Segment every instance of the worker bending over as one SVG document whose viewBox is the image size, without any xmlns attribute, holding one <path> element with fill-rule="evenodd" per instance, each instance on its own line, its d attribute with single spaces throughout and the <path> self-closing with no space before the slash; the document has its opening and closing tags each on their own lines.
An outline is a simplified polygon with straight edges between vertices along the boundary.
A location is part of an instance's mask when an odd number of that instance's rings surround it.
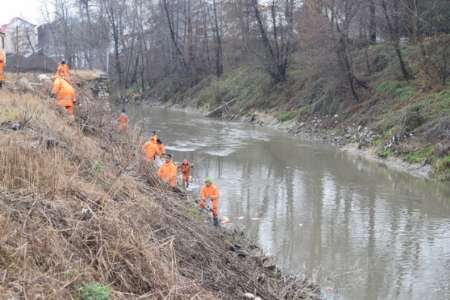
<svg viewBox="0 0 450 300">
<path fill-rule="evenodd" d="M 76 102 L 76 97 L 75 90 L 69 82 L 65 79 L 57 75 L 53 83 L 53 87 L 51 93 L 52 97 L 55 97 L 59 106 L 65 108 L 69 115 L 73 115 L 74 111 L 73 110 L 74 103 Z"/>
<path fill-rule="evenodd" d="M 56 71 L 55 76 L 59 76 L 63 78 L 64 78 L 69 81 L 70 79 L 70 72 L 68 64 L 63 60 L 62 60 L 60 64 L 59 63 Z"/>
<path fill-rule="evenodd" d="M 212 214 L 214 227 L 219 225 L 218 215 L 219 213 L 219 191 L 217 187 L 213 184 L 211 179 L 208 176 L 205 180 L 205 184 L 204 185 L 201 189 L 200 194 L 199 209 L 203 210 L 207 207 L 206 206 L 208 199 L 210 202 L 210 209 Z"/>
<path fill-rule="evenodd" d="M 129 120 L 125 110 L 124 108 L 119 116 L 118 121 L 118 127 L 120 132 L 127 132 L 128 128 L 128 122 Z"/>
<path fill-rule="evenodd" d="M 158 149 L 156 141 L 151 137 L 149 141 L 146 142 L 143 146 L 143 150 L 145 158 L 148 161 L 154 161 L 158 151 Z"/>
<path fill-rule="evenodd" d="M 178 167 L 182 175 L 182 178 L 184 186 L 187 189 L 189 186 L 191 173 L 191 169 L 192 167 L 187 159 L 184 159 L 183 161 Z"/>
<path fill-rule="evenodd" d="M 176 187 L 177 183 L 177 168 L 173 162 L 172 159 L 172 155 L 170 154 L 166 154 L 165 157 L 165 161 L 161 166 L 158 172 L 158 175 L 162 181 L 166 183 L 172 187 Z"/>
<path fill-rule="evenodd" d="M 0 49 L 0 90 L 3 86 L 4 78 L 4 69 L 6 62 L 6 57 L 5 53 L 3 49 Z"/>
</svg>

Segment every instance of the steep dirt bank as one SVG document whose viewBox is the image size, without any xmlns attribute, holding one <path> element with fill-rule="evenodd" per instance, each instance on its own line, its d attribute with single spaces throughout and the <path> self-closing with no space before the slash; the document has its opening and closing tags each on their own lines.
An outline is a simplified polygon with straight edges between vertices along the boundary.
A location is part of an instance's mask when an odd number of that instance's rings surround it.
<svg viewBox="0 0 450 300">
<path fill-rule="evenodd" d="M 0 92 L 0 295 L 5 298 L 36 299 L 78 299 L 90 294 L 99 296 L 108 294 L 115 299 L 240 299 L 254 295 L 267 299 L 318 299 L 318 290 L 306 281 L 283 276 L 270 258 L 264 256 L 256 246 L 246 240 L 240 233 L 214 229 L 195 208 L 192 200 L 186 195 L 174 192 L 159 183 L 152 175 L 155 170 L 141 161 L 140 150 L 142 136 L 136 130 L 126 135 L 118 134 L 107 104 L 94 98 L 89 89 L 90 84 L 80 79 L 79 107 L 76 120 L 69 120 L 47 96 L 44 81 L 34 86 L 33 91 L 21 92 L 8 80 L 7 89 Z M 39 81 L 33 76 L 28 76 L 31 82 Z"/>
<path fill-rule="evenodd" d="M 360 90 L 361 99 L 358 103 L 350 97 L 346 88 L 338 78 L 342 75 L 316 70 L 300 59 L 292 65 L 287 83 L 273 85 L 267 75 L 254 67 L 246 67 L 230 70 L 221 78 L 208 77 L 194 86 L 186 88 L 175 86 L 169 81 L 162 81 L 154 87 L 150 96 L 170 106 L 192 107 L 212 116 L 230 120 L 244 120 L 260 125 L 287 129 L 291 132 L 339 145 L 356 144 L 358 149 L 375 153 L 380 159 L 389 158 L 397 158 L 414 166 L 418 165 L 431 166 L 430 177 L 442 180 L 450 180 L 450 84 L 431 84 L 429 78 L 422 74 L 427 71 L 426 63 L 422 62 L 419 47 L 407 46 L 403 50 L 415 76 L 415 80 L 405 81 L 400 79 L 395 53 L 388 45 L 375 45 L 365 52 L 355 54 L 355 67 L 359 77 L 364 79 L 369 88 Z M 371 72 L 366 71 L 368 64 Z"/>
</svg>

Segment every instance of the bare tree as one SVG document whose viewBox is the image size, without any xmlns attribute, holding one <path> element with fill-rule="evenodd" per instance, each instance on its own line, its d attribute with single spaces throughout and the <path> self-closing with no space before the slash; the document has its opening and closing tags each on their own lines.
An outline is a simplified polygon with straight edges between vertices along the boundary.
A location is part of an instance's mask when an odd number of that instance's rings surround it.
<svg viewBox="0 0 450 300">
<path fill-rule="evenodd" d="M 261 39 L 262 46 L 264 50 L 264 55 L 260 58 L 265 68 L 275 82 L 284 82 L 287 78 L 287 72 L 289 60 L 289 56 L 292 50 L 293 20 L 294 1 L 290 0 L 278 1 L 272 0 L 269 6 L 261 6 L 258 0 L 251 0 L 252 5 L 254 12 Z M 266 15 L 261 14 L 261 9 L 263 8 Z M 272 36 L 269 37 L 270 29 Z M 270 17 L 270 21 L 266 20 Z"/>
<path fill-rule="evenodd" d="M 387 27 L 391 41 L 397 56 L 402 74 L 405 80 L 409 80 L 413 78 L 412 74 L 410 73 L 409 68 L 403 56 L 400 45 L 400 36 L 399 15 L 400 17 L 399 8 L 399 0 L 392 0 L 392 7 L 388 8 L 388 4 L 387 4 L 386 0 L 381 0 L 381 4 L 385 18 Z"/>
</svg>

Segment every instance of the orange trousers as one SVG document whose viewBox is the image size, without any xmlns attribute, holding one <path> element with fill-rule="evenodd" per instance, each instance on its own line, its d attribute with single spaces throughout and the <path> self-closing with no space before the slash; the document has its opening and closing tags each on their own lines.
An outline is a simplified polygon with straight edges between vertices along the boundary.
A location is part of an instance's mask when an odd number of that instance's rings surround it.
<svg viewBox="0 0 450 300">
<path fill-rule="evenodd" d="M 4 62 L 0 62 L 0 81 L 4 81 Z"/>
</svg>

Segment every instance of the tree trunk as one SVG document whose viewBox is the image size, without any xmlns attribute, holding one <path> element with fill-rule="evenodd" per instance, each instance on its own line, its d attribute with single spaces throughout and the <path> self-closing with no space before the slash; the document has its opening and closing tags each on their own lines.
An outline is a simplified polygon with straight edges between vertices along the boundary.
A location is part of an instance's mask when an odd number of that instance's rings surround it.
<svg viewBox="0 0 450 300">
<path fill-rule="evenodd" d="M 170 12 L 168 7 L 167 0 L 162 0 L 163 8 L 164 9 L 168 24 L 170 35 L 170 37 L 176 52 L 176 54 L 181 64 L 184 71 L 188 71 L 187 65 L 185 61 L 184 56 L 180 48 L 178 43 L 177 38 L 173 24 L 170 16 Z"/>
<path fill-rule="evenodd" d="M 398 4 L 398 0 L 394 0 L 393 9 L 393 21 L 388 11 L 387 5 L 385 0 L 382 0 L 381 5 L 382 6 L 387 25 L 392 42 L 394 48 L 397 56 L 402 74 L 405 80 L 409 80 L 413 78 L 413 77 L 408 70 L 408 67 L 405 61 L 404 61 L 400 46 L 400 31 L 398 22 L 399 12 Z"/>
<path fill-rule="evenodd" d="M 222 45 L 221 34 L 218 22 L 217 5 L 216 0 L 213 0 L 213 6 L 214 22 L 216 42 L 216 73 L 217 77 L 220 77 L 223 73 L 223 54 Z"/>
<path fill-rule="evenodd" d="M 369 40 L 371 44 L 375 44 L 377 39 L 376 17 L 376 9 L 375 0 L 369 0 L 369 20 L 370 18 L 369 25 Z"/>
</svg>

